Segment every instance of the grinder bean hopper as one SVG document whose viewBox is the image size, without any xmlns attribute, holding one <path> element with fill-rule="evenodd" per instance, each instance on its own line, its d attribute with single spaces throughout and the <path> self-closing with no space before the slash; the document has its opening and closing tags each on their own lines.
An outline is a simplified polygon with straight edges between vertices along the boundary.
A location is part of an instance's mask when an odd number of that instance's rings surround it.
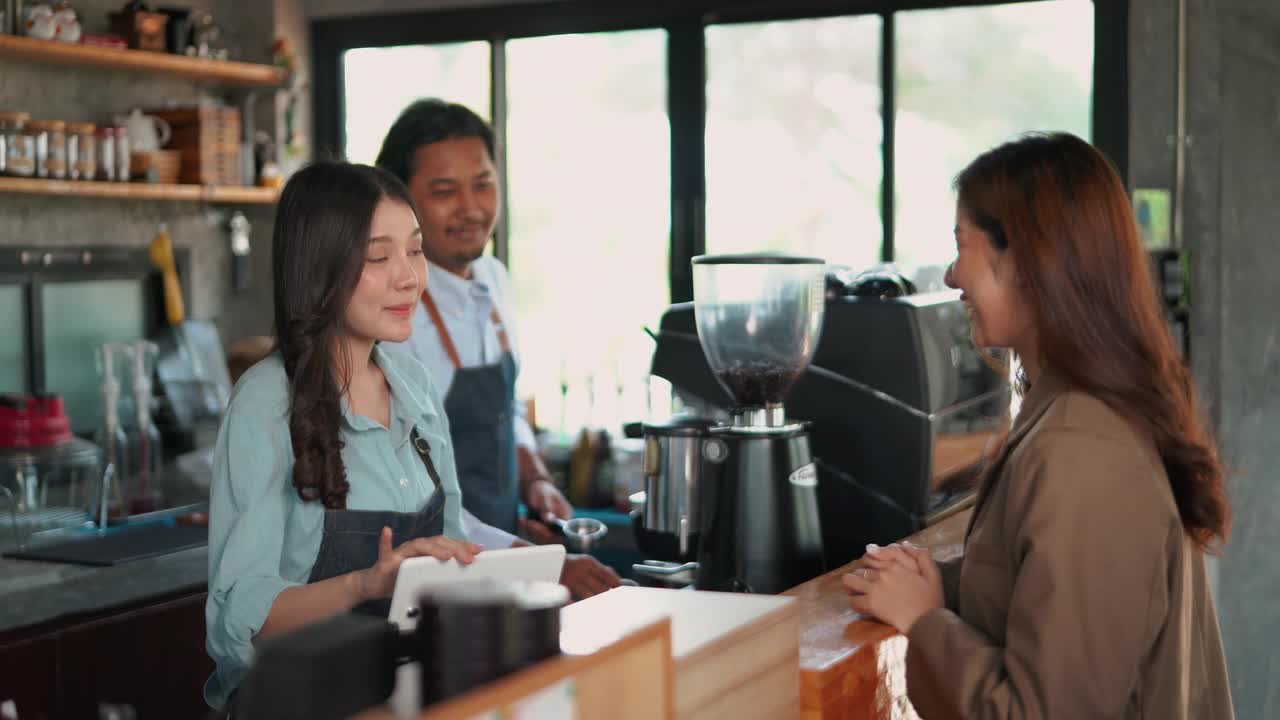
<svg viewBox="0 0 1280 720">
<path fill-rule="evenodd" d="M 807 368 L 819 341 L 824 311 L 824 260 L 768 254 L 764 255 L 704 255 L 693 259 L 694 301 L 697 335 L 713 375 L 734 400 L 729 421 L 721 423 L 646 427 L 646 530 L 678 536 L 676 563 L 651 562 L 635 566 L 636 573 L 653 576 L 692 571 L 697 589 L 778 593 L 823 572 L 823 548 L 817 501 L 817 478 L 805 425 L 787 420 L 783 406 L 788 393 Z M 662 510 L 679 507 L 679 519 L 665 520 Z"/>
</svg>

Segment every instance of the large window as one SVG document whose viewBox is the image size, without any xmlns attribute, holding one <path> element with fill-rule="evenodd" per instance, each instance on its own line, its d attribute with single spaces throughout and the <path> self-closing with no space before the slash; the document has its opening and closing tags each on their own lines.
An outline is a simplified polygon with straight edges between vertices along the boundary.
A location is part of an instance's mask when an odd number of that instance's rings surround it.
<svg viewBox="0 0 1280 720">
<path fill-rule="evenodd" d="M 877 15 L 715 26 L 706 28 L 707 80 L 706 174 L 706 248 L 708 252 L 745 252 L 769 250 L 819 256 L 830 262 L 862 267 L 879 260 L 881 248 L 882 115 L 879 73 L 881 20 Z"/>
<path fill-rule="evenodd" d="M 451 44 L 356 48 L 345 52 L 342 65 L 345 93 L 345 157 L 352 162 L 372 164 L 375 160 L 383 139 L 400 112 L 415 99 L 436 97 L 464 104 L 485 118 L 489 116 L 490 94 L 490 51 L 488 42 L 467 42 Z"/>
<path fill-rule="evenodd" d="M 495 122 L 506 183 L 507 222 L 497 247 L 513 275 L 523 358 L 521 395 L 535 398 L 541 427 L 572 432 L 585 422 L 609 426 L 644 416 L 643 382 L 654 348 L 642 329 L 656 323 L 668 302 L 691 300 L 690 258 L 699 253 L 774 251 L 811 255 L 859 269 L 885 259 L 901 263 L 930 289 L 941 281 L 940 266 L 954 257 L 952 178 L 976 154 L 1027 130 L 1063 130 L 1098 140 L 1124 173 L 1127 137 L 1124 8 L 1097 0 L 975 1 L 924 11 L 912 0 L 872 3 L 879 12 L 805 18 L 786 0 L 643 4 L 566 0 L 554 16 L 536 4 L 504 0 L 499 5 L 380 18 L 322 20 L 312 26 L 317 60 L 317 147 L 344 147 L 350 159 L 370 162 L 395 115 L 413 98 L 436 96 L 467 104 Z M 1105 71 L 1094 69 L 1096 27 L 1098 35 Z"/>
<path fill-rule="evenodd" d="M 611 427 L 644 417 L 643 383 L 653 346 L 643 327 L 653 327 L 670 298 L 667 276 L 670 224 L 669 122 L 666 111 L 666 32 L 656 30 L 547 37 L 510 41 L 507 46 L 509 116 L 507 130 L 510 224 L 509 264 L 513 280 L 522 351 L 522 395 L 535 397 L 540 426 L 571 433 L 587 422 Z"/>
<path fill-rule="evenodd" d="M 1020 133 L 1033 130 L 1067 131 L 1089 139 L 1093 60 L 1093 3 L 1088 0 L 1058 0 L 1005 5 L 902 12 L 895 14 L 896 28 L 895 259 L 910 265 L 948 263 L 954 256 L 954 196 L 951 185 L 955 175 L 977 154 Z"/>
</svg>

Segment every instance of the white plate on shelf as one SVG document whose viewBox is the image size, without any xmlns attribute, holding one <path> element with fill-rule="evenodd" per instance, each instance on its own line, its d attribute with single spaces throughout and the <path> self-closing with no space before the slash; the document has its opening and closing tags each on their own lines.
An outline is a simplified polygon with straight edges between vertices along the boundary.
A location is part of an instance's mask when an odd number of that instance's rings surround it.
<svg viewBox="0 0 1280 720">
<path fill-rule="evenodd" d="M 431 557 L 414 557 L 403 561 L 398 574 L 390 605 L 389 619 L 403 631 L 412 631 L 416 626 L 416 609 L 418 596 L 423 590 L 433 586 L 480 579 L 494 579 L 508 581 L 541 581 L 558 582 L 565 559 L 565 546 L 557 544 L 482 551 L 476 555 L 473 564 L 464 566 L 453 560 L 443 562 Z"/>
</svg>

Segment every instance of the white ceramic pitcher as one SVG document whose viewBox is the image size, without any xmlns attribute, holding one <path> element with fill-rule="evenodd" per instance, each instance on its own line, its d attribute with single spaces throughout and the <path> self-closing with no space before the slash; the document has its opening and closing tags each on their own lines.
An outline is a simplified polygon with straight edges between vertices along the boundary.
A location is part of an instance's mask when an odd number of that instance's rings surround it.
<svg viewBox="0 0 1280 720">
<path fill-rule="evenodd" d="M 116 124 L 127 128 L 131 148 L 132 152 L 145 152 L 158 150 L 168 143 L 172 135 L 171 127 L 164 119 L 154 116 L 143 114 L 140 109 L 135 109 L 126 117 L 117 117 Z"/>
</svg>

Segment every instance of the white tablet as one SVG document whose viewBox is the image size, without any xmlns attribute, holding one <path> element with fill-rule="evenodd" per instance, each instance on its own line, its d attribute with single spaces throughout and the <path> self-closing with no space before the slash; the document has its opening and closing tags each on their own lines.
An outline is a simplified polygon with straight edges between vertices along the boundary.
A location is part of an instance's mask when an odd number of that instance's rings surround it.
<svg viewBox="0 0 1280 720">
<path fill-rule="evenodd" d="M 428 556 L 410 558 L 402 562 L 392 596 L 389 619 L 403 631 L 413 630 L 416 625 L 416 608 L 418 596 L 422 590 L 431 586 L 476 579 L 492 579 L 516 581 L 543 581 L 558 582 L 565 559 L 565 546 L 557 544 L 487 550 L 476 555 L 473 564 L 464 566 L 453 560 L 443 562 Z"/>
</svg>

